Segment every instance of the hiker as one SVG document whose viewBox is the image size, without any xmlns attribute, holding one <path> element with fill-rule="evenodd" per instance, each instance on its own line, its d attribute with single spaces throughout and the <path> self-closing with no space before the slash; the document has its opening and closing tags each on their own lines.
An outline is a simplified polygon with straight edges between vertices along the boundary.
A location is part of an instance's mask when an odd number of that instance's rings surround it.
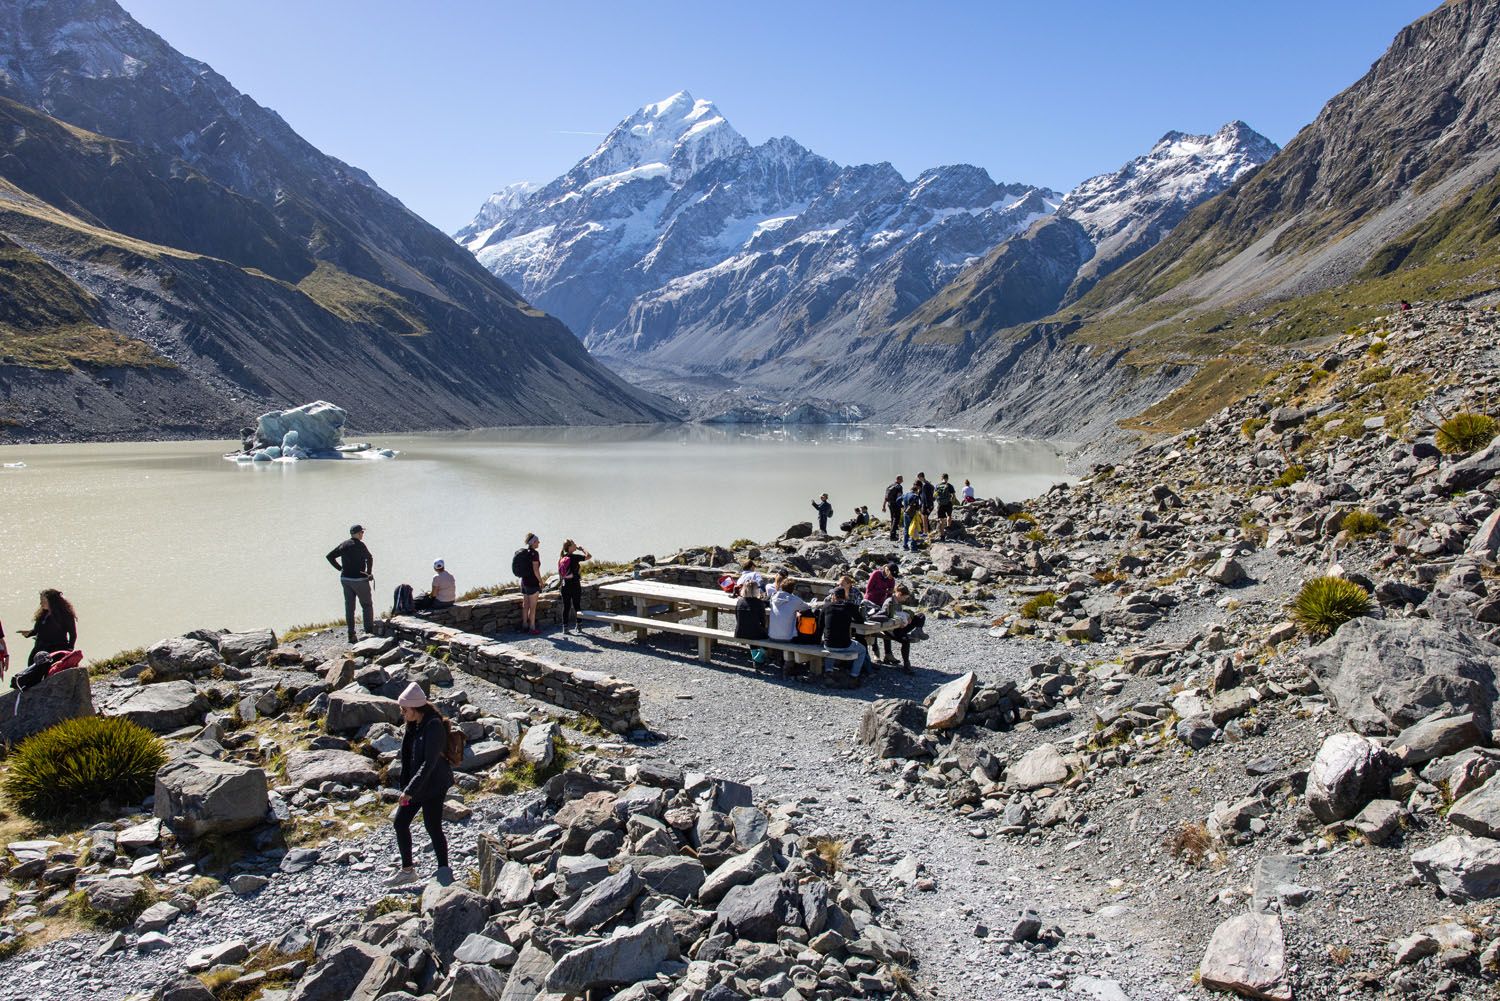
<svg viewBox="0 0 1500 1001">
<path fill-rule="evenodd" d="M 440 883 L 452 879 L 448 864 L 448 846 L 442 827 L 444 796 L 453 781 L 452 765 L 448 759 L 449 724 L 430 702 L 419 684 L 412 682 L 397 698 L 405 725 L 401 747 L 402 791 L 393 821 L 401 864 L 397 872 L 387 882 L 387 886 L 399 886 L 416 882 L 410 826 L 419 810 L 438 863 L 436 875 Z"/>
<path fill-rule="evenodd" d="M 818 531 L 822 534 L 826 534 L 828 519 L 833 515 L 833 509 L 827 493 L 823 493 L 819 499 L 811 502 L 812 507 L 817 511 L 818 523 Z"/>
<path fill-rule="evenodd" d="M 350 537 L 326 555 L 327 562 L 340 572 L 340 579 L 343 590 L 348 639 L 351 644 L 357 642 L 354 613 L 356 599 L 362 608 L 364 630 L 368 636 L 374 632 L 372 588 L 373 580 L 373 557 L 363 541 L 365 529 L 356 523 L 349 530 Z"/>
<path fill-rule="evenodd" d="M 592 559 L 591 553 L 578 545 L 571 539 L 567 539 L 562 546 L 558 566 L 562 604 L 563 634 L 569 633 L 570 609 L 572 613 L 572 628 L 575 633 L 581 635 L 581 624 L 578 614 L 581 610 L 581 570 L 583 562 Z"/>
<path fill-rule="evenodd" d="M 861 506 L 856 520 L 858 526 L 862 526 L 870 524 L 872 520 L 868 506 Z"/>
<path fill-rule="evenodd" d="M 39 606 L 34 614 L 32 628 L 20 631 L 21 636 L 33 640 L 33 646 L 26 662 L 29 666 L 35 661 L 39 653 L 46 654 L 74 649 L 77 641 L 77 618 L 73 607 L 57 589 L 43 589 L 39 595 Z"/>
<path fill-rule="evenodd" d="M 933 483 L 925 477 L 925 472 L 918 472 L 914 488 L 921 496 L 923 514 L 930 517 L 934 509 L 935 503 L 935 488 Z"/>
<path fill-rule="evenodd" d="M 915 483 L 913 489 L 902 495 L 900 506 L 900 512 L 896 517 L 900 520 L 902 532 L 901 538 L 903 550 L 909 550 L 913 548 L 911 544 L 911 530 L 913 519 L 919 517 L 921 513 L 921 495 Z"/>
<path fill-rule="evenodd" d="M 520 581 L 522 597 L 522 614 L 521 631 L 534 636 L 541 634 L 536 622 L 537 605 L 544 581 L 540 566 L 539 547 L 540 543 L 539 536 L 529 532 L 525 535 L 525 545 L 513 555 L 512 572 Z"/>
<path fill-rule="evenodd" d="M 418 597 L 415 602 L 415 609 L 421 611 L 437 610 L 449 608 L 456 602 L 456 579 L 446 571 L 444 559 L 438 559 L 433 562 L 434 575 L 428 592 Z"/>
<path fill-rule="evenodd" d="M 939 538 L 945 539 L 952 524 L 952 516 L 957 495 L 956 491 L 949 478 L 949 474 L 943 473 L 934 490 L 936 505 Z"/>
<path fill-rule="evenodd" d="M 897 540 L 900 526 L 903 520 L 903 498 L 906 492 L 903 483 L 903 476 L 897 475 L 893 483 L 886 488 L 881 510 L 889 514 L 890 522 L 889 540 L 893 542 Z"/>
<path fill-rule="evenodd" d="M 1412 308 L 1410 302 L 1404 299 L 1401 299 L 1399 305 L 1399 312 L 1407 312 Z"/>
<path fill-rule="evenodd" d="M 970 480 L 965 479 L 962 491 L 962 504 L 969 504 L 974 503 L 976 499 L 975 492 Z"/>
<path fill-rule="evenodd" d="M 789 575 L 782 574 L 777 577 L 769 597 L 769 606 L 768 639 L 780 642 L 793 642 L 797 639 L 796 620 L 798 611 L 810 610 L 811 606 L 792 589 L 792 582 Z"/>
<path fill-rule="evenodd" d="M 878 608 L 884 605 L 895 586 L 895 577 L 899 570 L 899 564 L 893 561 L 872 571 L 865 586 L 864 599 Z"/>
<path fill-rule="evenodd" d="M 929 525 L 927 515 L 920 500 L 911 508 L 907 530 L 907 538 L 910 550 L 915 551 L 925 545 Z"/>
<path fill-rule="evenodd" d="M 907 619 L 906 623 L 892 630 L 882 631 L 876 641 L 884 640 L 884 664 L 896 664 L 892 649 L 893 640 L 900 645 L 901 658 L 900 663 L 905 673 L 912 673 L 910 661 L 910 645 L 913 631 L 918 628 L 916 621 L 919 617 L 925 621 L 926 617 L 906 612 L 904 608 L 912 603 L 912 595 L 906 583 L 897 583 L 875 617 L 876 621 L 889 621 L 899 616 Z"/>
<path fill-rule="evenodd" d="M 857 651 L 860 655 L 851 664 L 849 673 L 852 678 L 859 677 L 868 658 L 868 650 L 854 639 L 853 624 L 865 622 L 865 615 L 858 605 L 848 600 L 848 593 L 842 588 L 836 588 L 821 610 L 824 630 L 822 643 L 829 651 Z"/>
</svg>

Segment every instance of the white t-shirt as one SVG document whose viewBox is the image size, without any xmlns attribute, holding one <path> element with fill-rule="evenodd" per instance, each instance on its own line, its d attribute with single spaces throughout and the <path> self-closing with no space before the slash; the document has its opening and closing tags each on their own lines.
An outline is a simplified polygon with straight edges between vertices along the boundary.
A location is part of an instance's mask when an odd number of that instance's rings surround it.
<svg viewBox="0 0 1500 1001">
<path fill-rule="evenodd" d="M 965 501 L 973 501 L 975 497 L 974 488 L 970 485 L 966 484 L 962 489 L 962 496 Z"/>
</svg>

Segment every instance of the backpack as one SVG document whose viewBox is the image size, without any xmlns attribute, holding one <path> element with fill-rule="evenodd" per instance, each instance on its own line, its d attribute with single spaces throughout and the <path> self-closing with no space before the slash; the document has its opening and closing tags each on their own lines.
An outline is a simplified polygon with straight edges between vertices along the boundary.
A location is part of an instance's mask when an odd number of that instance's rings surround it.
<svg viewBox="0 0 1500 1001">
<path fill-rule="evenodd" d="M 904 491 L 900 485 L 893 483 L 887 489 L 885 496 L 888 507 L 893 507 L 899 504 Z"/>
<path fill-rule="evenodd" d="M 513 556 L 511 570 L 513 575 L 519 579 L 529 579 L 532 575 L 532 555 L 529 546 L 516 551 Z"/>
<path fill-rule="evenodd" d="M 444 755 L 450 765 L 457 766 L 463 762 L 466 744 L 466 738 L 462 730 L 452 726 L 445 718 L 444 722 L 447 730 L 447 738 Z"/>
<path fill-rule="evenodd" d="M 47 672 L 48 677 L 64 670 L 80 667 L 84 658 L 83 652 L 76 650 L 58 652 L 53 654 L 51 665 Z"/>
<path fill-rule="evenodd" d="M 796 632 L 799 637 L 814 637 L 820 634 L 819 617 L 816 612 L 808 610 L 799 610 L 796 614 Z"/>
<path fill-rule="evenodd" d="M 415 611 L 413 589 L 410 584 L 402 583 L 394 589 L 392 611 L 392 615 L 412 615 Z"/>
<path fill-rule="evenodd" d="M 11 683 L 12 688 L 24 691 L 40 683 L 48 674 L 53 663 L 50 654 L 41 653 L 21 671 L 13 675 Z"/>
</svg>

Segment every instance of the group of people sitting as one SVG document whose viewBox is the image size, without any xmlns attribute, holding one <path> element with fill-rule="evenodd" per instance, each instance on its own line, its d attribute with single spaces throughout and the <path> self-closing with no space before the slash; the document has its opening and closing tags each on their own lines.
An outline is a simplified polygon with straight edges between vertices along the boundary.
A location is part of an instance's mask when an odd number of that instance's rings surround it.
<svg viewBox="0 0 1500 1001">
<path fill-rule="evenodd" d="M 830 651 L 857 653 L 849 669 L 851 677 L 859 678 L 866 664 L 878 666 L 869 649 L 856 638 L 854 627 L 856 623 L 897 621 L 901 624 L 876 635 L 875 647 L 884 639 L 884 664 L 897 664 L 892 650 L 899 645 L 902 670 L 911 673 L 910 642 L 925 639 L 925 615 L 906 610 L 914 603 L 909 586 L 895 579 L 900 567 L 894 561 L 873 571 L 861 591 L 851 575 L 842 575 L 827 600 L 807 600 L 796 592 L 790 575 L 782 572 L 770 580 L 756 569 L 753 560 L 745 560 L 740 575 L 729 584 L 737 596 L 735 636 L 741 639 L 819 645 Z M 766 650 L 752 646 L 751 661 L 758 665 L 765 662 Z"/>
</svg>

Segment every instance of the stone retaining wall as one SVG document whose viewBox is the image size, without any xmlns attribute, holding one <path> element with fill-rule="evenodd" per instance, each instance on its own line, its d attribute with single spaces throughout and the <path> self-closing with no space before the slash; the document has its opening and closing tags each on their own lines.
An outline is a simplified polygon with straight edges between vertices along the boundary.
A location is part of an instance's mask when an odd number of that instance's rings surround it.
<svg viewBox="0 0 1500 1001">
<path fill-rule="evenodd" d="M 402 641 L 425 648 L 435 647 L 448 654 L 450 666 L 505 688 L 554 704 L 564 709 L 591 715 L 615 733 L 626 733 L 641 726 L 639 691 L 632 685 L 604 673 L 575 669 L 538 657 L 480 635 L 413 616 L 400 616 L 386 620 L 386 632 Z"/>
</svg>

